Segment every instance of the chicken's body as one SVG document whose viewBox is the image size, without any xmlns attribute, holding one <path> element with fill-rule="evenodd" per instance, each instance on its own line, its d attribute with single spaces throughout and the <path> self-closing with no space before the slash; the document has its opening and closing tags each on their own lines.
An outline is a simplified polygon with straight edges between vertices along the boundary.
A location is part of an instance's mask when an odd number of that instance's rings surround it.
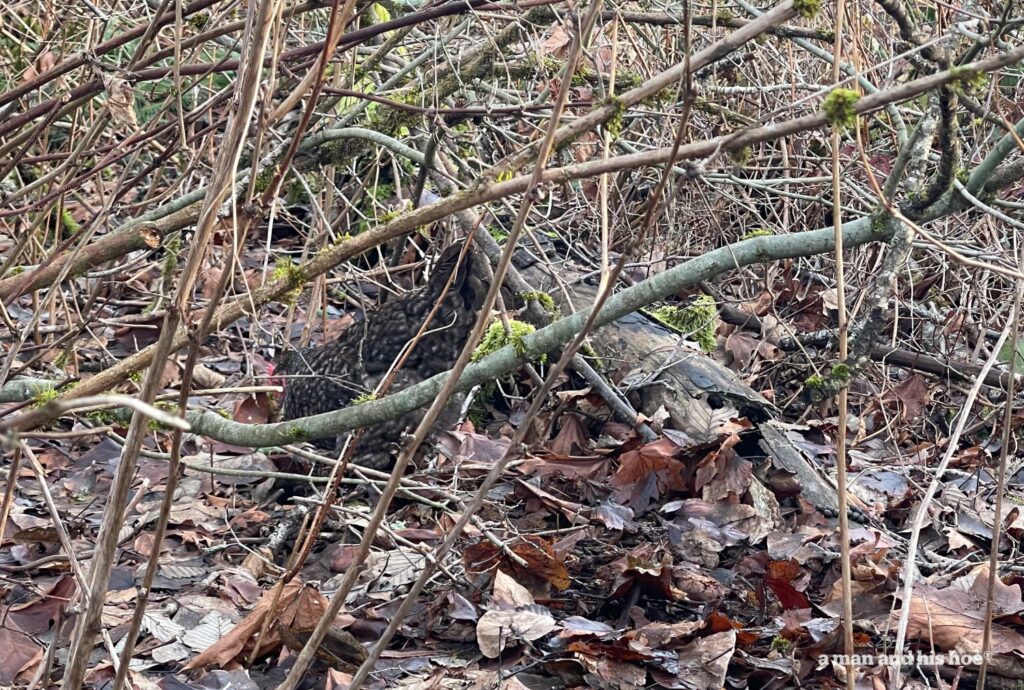
<svg viewBox="0 0 1024 690">
<path fill-rule="evenodd" d="M 341 409 L 358 397 L 372 391 L 417 333 L 438 301 L 453 270 L 457 267 L 461 245 L 453 245 L 442 254 L 425 289 L 397 299 L 367 312 L 365 321 L 347 328 L 335 341 L 286 353 L 275 368 L 275 376 L 282 377 L 285 392 L 281 408 L 282 419 L 288 420 Z M 412 350 L 389 392 L 395 392 L 448 370 L 454 362 L 467 339 L 484 295 L 480 262 L 469 253 L 452 282 L 426 332 Z M 400 435 L 423 418 L 421 409 L 367 429 L 352 461 L 381 470 L 392 464 Z"/>
</svg>

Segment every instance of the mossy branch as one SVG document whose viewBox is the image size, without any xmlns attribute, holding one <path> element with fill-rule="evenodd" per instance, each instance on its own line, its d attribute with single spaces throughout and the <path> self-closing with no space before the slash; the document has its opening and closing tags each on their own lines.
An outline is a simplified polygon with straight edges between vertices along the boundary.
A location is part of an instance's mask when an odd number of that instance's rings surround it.
<svg viewBox="0 0 1024 690">
<path fill-rule="evenodd" d="M 611 298 L 597 319 L 597 326 L 607 324 L 677 292 L 681 289 L 733 269 L 767 261 L 826 253 L 833 251 L 833 229 L 826 229 L 790 235 L 756 237 L 714 250 L 624 290 Z M 193 426 L 193 431 L 224 442 L 247 446 L 274 446 L 295 441 L 298 432 L 306 440 L 333 437 L 357 427 L 370 425 L 394 418 L 430 403 L 436 397 L 448 375 L 444 373 L 395 394 L 332 412 L 275 424 L 249 425 L 227 420 L 212 412 L 191 413 L 186 417 Z M 555 350 L 571 340 L 584 324 L 590 310 L 585 310 L 559 320 L 522 338 L 522 353 L 509 345 L 469 365 L 460 378 L 459 391 L 486 383 L 512 371 L 523 363 Z M 890 226 L 863 219 L 844 225 L 844 243 L 849 247 L 887 239 Z"/>
</svg>

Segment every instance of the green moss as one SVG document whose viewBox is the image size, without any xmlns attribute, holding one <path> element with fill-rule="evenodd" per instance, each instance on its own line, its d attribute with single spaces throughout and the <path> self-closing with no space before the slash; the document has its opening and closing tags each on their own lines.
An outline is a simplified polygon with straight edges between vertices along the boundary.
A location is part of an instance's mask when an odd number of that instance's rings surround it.
<svg viewBox="0 0 1024 690">
<path fill-rule="evenodd" d="M 794 8 L 800 16 L 806 19 L 814 19 L 819 13 L 821 8 L 821 4 L 820 0 L 794 0 Z"/>
<path fill-rule="evenodd" d="M 352 405 L 358 405 L 373 401 L 373 400 L 377 399 L 373 392 L 368 392 L 358 396 L 352 400 Z"/>
<path fill-rule="evenodd" d="M 378 184 L 367 189 L 367 194 L 379 203 L 383 203 L 391 198 L 395 195 L 395 188 L 393 184 Z"/>
<path fill-rule="evenodd" d="M 581 66 L 579 66 L 570 79 L 571 86 L 583 87 L 588 85 L 596 76 L 592 71 Z"/>
<path fill-rule="evenodd" d="M 618 139 L 621 133 L 624 115 L 626 108 L 624 101 L 619 96 L 610 96 L 606 101 L 606 105 L 610 105 L 614 106 L 614 112 L 607 122 L 605 123 L 604 127 L 613 140 Z"/>
<path fill-rule="evenodd" d="M 827 95 L 822 103 L 821 109 L 829 123 L 835 126 L 846 128 L 854 126 L 856 122 L 857 114 L 855 106 L 860 97 L 857 92 L 849 89 L 837 88 Z"/>
<path fill-rule="evenodd" d="M 180 233 L 176 233 L 164 243 L 165 257 L 165 261 L 162 273 L 166 276 L 173 273 L 177 266 L 182 244 Z"/>
<path fill-rule="evenodd" d="M 592 345 L 588 339 L 581 344 L 578 352 L 585 358 L 591 361 L 593 367 L 600 370 L 604 368 L 604 362 Z"/>
<path fill-rule="evenodd" d="M 305 174 L 303 180 L 292 178 L 285 188 L 285 202 L 290 205 L 307 205 L 311 203 L 310 192 L 315 193 L 319 191 L 321 178 L 310 174 Z"/>
<path fill-rule="evenodd" d="M 712 353 L 717 345 L 715 335 L 717 323 L 717 309 L 713 298 L 707 295 L 701 295 L 689 305 L 685 307 L 669 306 L 664 306 L 650 312 L 651 316 L 660 322 L 694 339 L 705 353 Z"/>
<path fill-rule="evenodd" d="M 11 269 L 10 274 L 12 276 L 22 275 L 25 271 L 25 266 L 16 266 Z"/>
<path fill-rule="evenodd" d="M 523 355 L 526 351 L 524 337 L 536 331 L 535 327 L 527 323 L 515 320 L 509 320 L 509 332 L 506 333 L 503 322 L 497 320 L 491 324 L 472 356 L 472 361 L 478 361 L 510 344 L 518 355 Z"/>
<path fill-rule="evenodd" d="M 749 146 L 745 146 L 737 150 L 731 151 L 729 154 L 730 160 L 736 165 L 742 167 L 748 164 L 752 157 L 752 148 Z"/>
<path fill-rule="evenodd" d="M 402 214 L 401 210 L 396 209 L 382 213 L 378 218 L 378 222 L 381 224 L 385 224 L 390 222 Z"/>
<path fill-rule="evenodd" d="M 548 55 L 541 60 L 541 66 L 550 74 L 557 73 L 562 67 L 562 63 L 552 56 Z"/>
<path fill-rule="evenodd" d="M 275 171 L 275 166 L 269 166 L 259 172 L 254 183 L 254 192 L 259 195 L 261 195 L 266 191 L 273 179 Z"/>
<path fill-rule="evenodd" d="M 80 226 L 66 207 L 61 212 L 61 224 L 63 229 L 67 235 L 72 235 L 80 230 Z"/>
<path fill-rule="evenodd" d="M 770 648 L 775 651 L 785 653 L 792 647 L 792 643 L 788 640 L 780 635 L 773 638 L 770 644 Z"/>
<path fill-rule="evenodd" d="M 141 371 L 133 371 L 128 374 L 128 379 L 132 382 L 138 385 L 141 384 L 143 379 Z"/>
<path fill-rule="evenodd" d="M 775 234 L 770 229 L 764 228 L 759 228 L 750 231 L 741 236 L 740 240 L 746 240 L 751 239 L 757 237 L 768 236 L 772 236 Z"/>
<path fill-rule="evenodd" d="M 718 12 L 717 17 L 718 21 L 726 22 L 730 21 L 735 18 L 734 13 L 728 9 L 723 9 Z"/>
<path fill-rule="evenodd" d="M 106 426 L 116 423 L 117 419 L 113 411 L 109 410 L 94 410 L 86 413 L 86 419 L 99 426 Z"/>
<path fill-rule="evenodd" d="M 548 293 L 541 291 L 527 291 L 519 294 L 519 298 L 526 302 L 537 301 L 546 312 L 554 316 L 558 314 L 559 310 L 552 296 Z"/>
<path fill-rule="evenodd" d="M 872 215 L 871 222 L 871 227 L 873 234 L 879 235 L 884 233 L 886 230 L 886 226 L 887 218 L 886 214 L 880 212 Z"/>
<path fill-rule="evenodd" d="M 176 403 L 172 401 L 156 401 L 153 406 L 169 414 L 176 415 L 178 411 L 178 407 Z M 147 422 L 147 429 L 154 432 L 161 431 L 170 431 L 170 427 L 168 427 L 154 419 L 149 419 Z"/>
<path fill-rule="evenodd" d="M 286 258 L 277 262 L 274 269 L 273 276 L 274 282 L 285 280 L 288 281 L 289 289 L 282 297 L 282 302 L 293 305 L 300 295 L 307 278 L 304 272 L 299 265 Z"/>
<path fill-rule="evenodd" d="M 58 398 L 60 394 L 58 392 L 55 388 L 50 388 L 39 391 L 33 398 L 33 407 L 41 407 Z"/>
<path fill-rule="evenodd" d="M 819 390 L 824 387 L 825 383 L 824 377 L 818 374 L 814 374 L 804 379 L 805 386 L 813 390 Z"/>
<path fill-rule="evenodd" d="M 839 382 L 846 383 L 850 381 L 852 373 L 848 365 L 841 363 L 836 365 L 832 368 L 831 377 L 832 379 Z"/>
<path fill-rule="evenodd" d="M 330 246 L 326 245 L 318 249 L 316 255 L 319 256 L 331 251 L 334 247 L 350 240 L 355 236 L 348 232 L 336 235 Z"/>
<path fill-rule="evenodd" d="M 960 67 L 954 67 L 950 69 L 950 76 L 954 79 L 949 84 L 950 90 L 960 95 L 976 95 L 984 93 L 988 86 L 988 78 L 985 72 L 975 69 Z"/>
<path fill-rule="evenodd" d="M 296 425 L 292 425 L 285 432 L 286 437 L 292 442 L 300 442 L 306 439 L 306 432 L 300 427 Z"/>
<path fill-rule="evenodd" d="M 467 413 L 467 418 L 471 421 L 475 428 L 479 429 L 484 427 L 488 418 L 488 412 L 484 404 L 480 404 L 479 396 L 475 397 Z"/>
</svg>

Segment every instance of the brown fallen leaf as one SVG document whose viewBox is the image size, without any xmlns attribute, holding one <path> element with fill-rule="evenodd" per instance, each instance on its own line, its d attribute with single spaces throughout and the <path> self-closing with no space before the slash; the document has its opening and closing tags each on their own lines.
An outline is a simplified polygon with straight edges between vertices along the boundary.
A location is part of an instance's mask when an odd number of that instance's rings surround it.
<svg viewBox="0 0 1024 690">
<path fill-rule="evenodd" d="M 297 631 L 308 631 L 313 629 L 326 610 L 328 601 L 319 591 L 294 579 L 284 586 L 274 607 L 274 589 L 265 592 L 248 616 L 185 666 L 182 670 L 190 670 L 212 666 L 223 668 L 236 658 L 241 662 L 248 658 L 254 646 L 259 645 L 255 655 L 259 657 L 278 648 L 282 642 L 279 630 L 281 626 Z M 263 628 L 268 616 L 273 616 L 275 625 L 270 626 L 265 636 L 256 641 L 255 637 Z"/>
<path fill-rule="evenodd" d="M 985 598 L 978 589 L 965 590 L 957 587 L 937 588 L 927 585 L 920 584 L 915 587 L 911 603 L 908 630 L 908 640 L 921 639 L 928 641 L 941 651 L 955 651 L 967 654 L 981 653 L 984 630 Z M 1024 635 L 994 622 L 991 633 L 991 651 L 996 654 L 1003 654 L 1024 652 Z M 897 610 L 892 612 L 892 620 L 897 623 L 901 613 Z M 986 582 L 988 577 L 977 574 L 975 582 Z M 999 597 L 1004 600 L 1008 598 L 1004 592 Z M 1019 589 L 1015 588 L 1017 600 L 1019 601 Z"/>
<path fill-rule="evenodd" d="M 556 555 L 549 541 L 539 537 L 529 536 L 518 539 L 508 545 L 511 551 L 527 563 L 526 569 L 506 556 L 498 547 L 488 540 L 482 539 L 466 548 L 463 558 L 466 569 L 472 573 L 482 573 L 489 572 L 499 567 L 510 573 L 519 581 L 529 581 L 539 578 L 549 583 L 561 592 L 567 589 L 571 582 L 569 574 L 564 564 Z"/>
<path fill-rule="evenodd" d="M 0 649 L 4 650 L 0 657 L 0 684 L 6 687 L 11 687 L 22 673 L 35 668 L 43 657 L 44 648 L 23 632 L 10 629 L 6 627 L 0 627 Z"/>
</svg>

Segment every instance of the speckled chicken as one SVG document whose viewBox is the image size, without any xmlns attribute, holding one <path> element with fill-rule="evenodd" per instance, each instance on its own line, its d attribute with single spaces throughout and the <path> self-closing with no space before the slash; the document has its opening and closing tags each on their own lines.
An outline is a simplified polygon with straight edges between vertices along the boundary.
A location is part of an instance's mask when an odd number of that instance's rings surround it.
<svg viewBox="0 0 1024 690">
<path fill-rule="evenodd" d="M 281 409 L 282 420 L 288 420 L 341 409 L 359 396 L 372 391 L 416 334 L 437 302 L 453 269 L 458 271 L 427 331 L 415 346 L 389 391 L 393 393 L 450 369 L 467 339 L 485 294 L 483 260 L 470 251 L 460 267 L 461 242 L 446 249 L 435 266 L 425 288 L 367 311 L 365 320 L 348 328 L 335 340 L 325 344 L 287 352 L 279 359 L 274 372 L 285 388 Z M 402 434 L 418 423 L 425 411 L 417 410 L 398 419 L 383 422 L 367 429 L 353 459 L 358 464 L 377 469 L 385 469 L 393 463 Z M 318 441 L 320 448 L 335 448 L 335 440 Z M 450 425 L 455 419 L 444 419 L 438 426 L 445 422 Z"/>
</svg>

